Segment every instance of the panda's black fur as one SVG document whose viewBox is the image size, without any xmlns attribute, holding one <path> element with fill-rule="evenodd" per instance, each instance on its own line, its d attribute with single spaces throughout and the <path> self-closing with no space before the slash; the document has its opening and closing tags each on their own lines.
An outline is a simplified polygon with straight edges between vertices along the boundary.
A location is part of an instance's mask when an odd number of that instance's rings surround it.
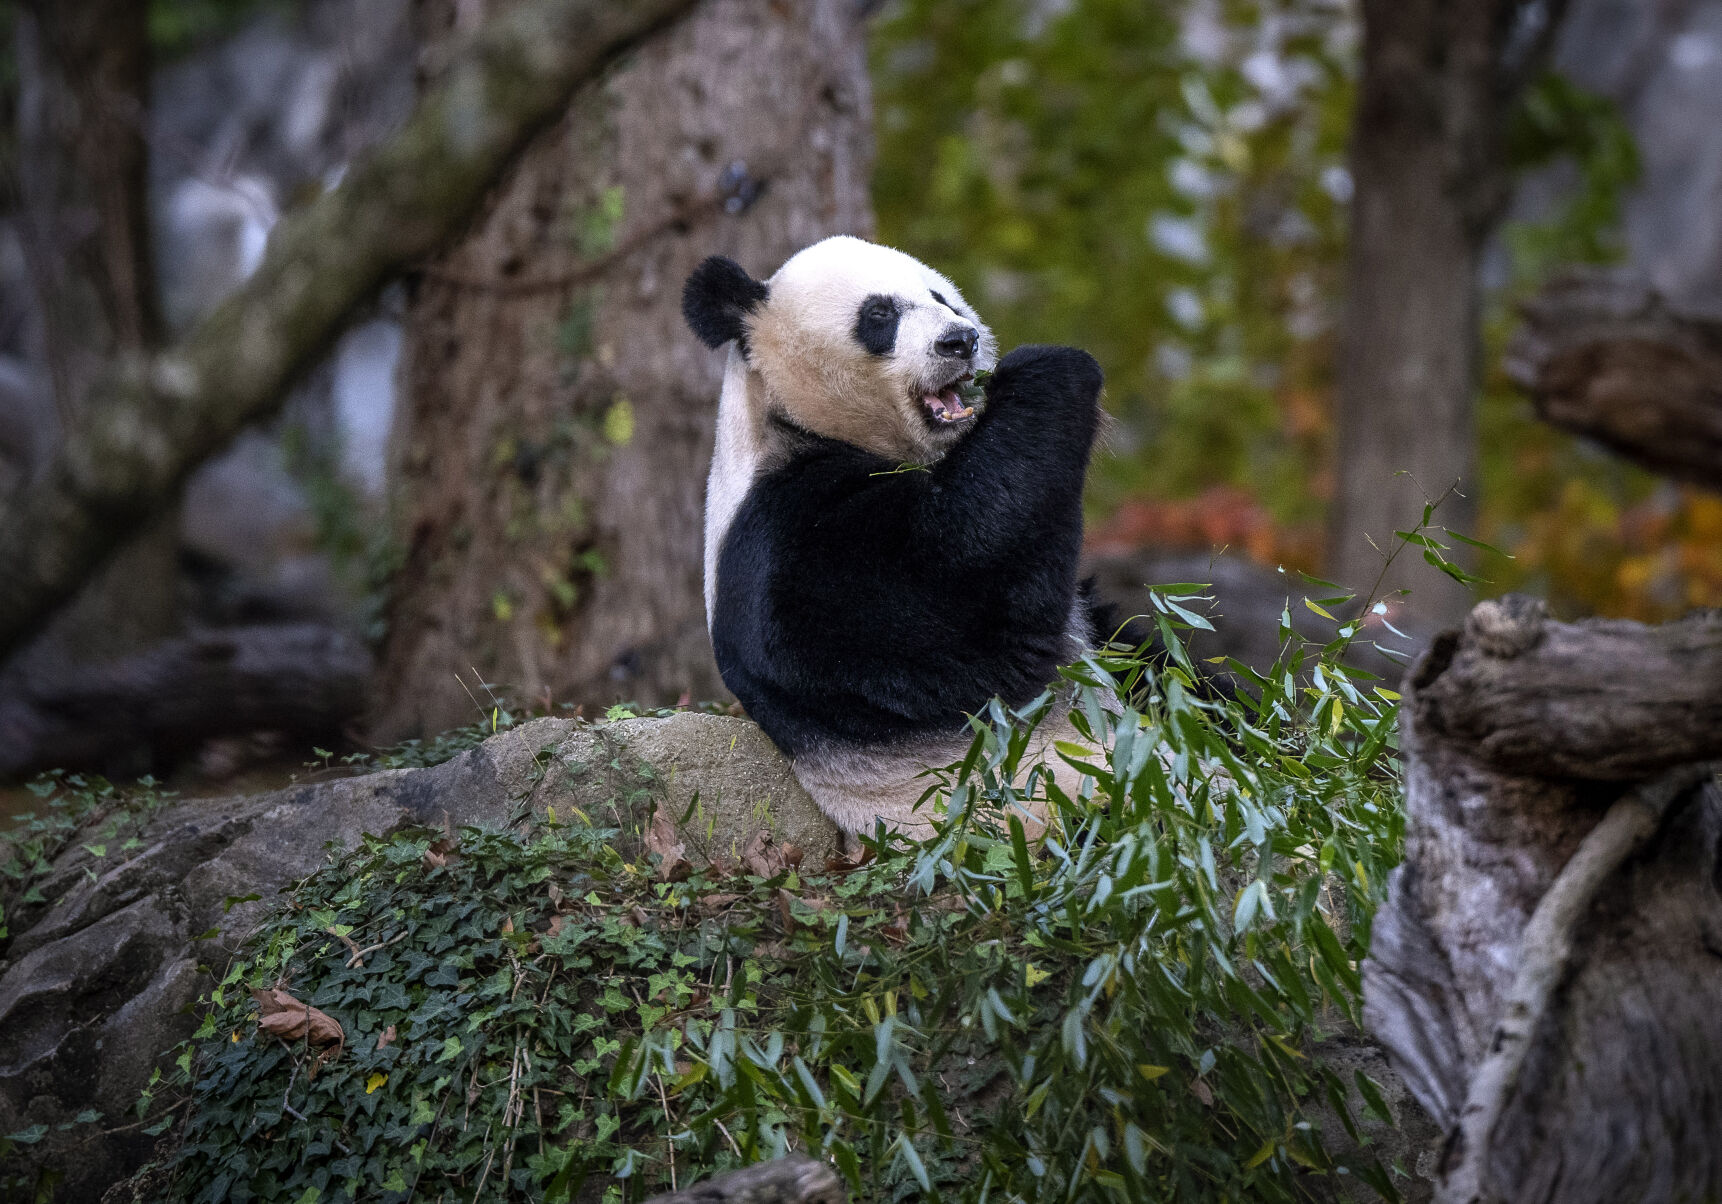
<svg viewBox="0 0 1722 1204">
<path fill-rule="evenodd" d="M 1070 621 L 1078 593 L 1082 485 L 1096 428 L 1102 373 L 1092 356 L 1073 348 L 1028 346 L 1004 357 L 988 384 L 986 405 L 975 425 L 942 459 L 927 467 L 905 467 L 845 443 L 797 431 L 788 438 L 788 457 L 754 481 L 722 544 L 712 634 L 719 672 L 753 719 L 791 756 L 836 744 L 875 746 L 963 728 L 965 714 L 980 712 L 994 695 L 1017 706 L 1039 695 L 1070 655 Z"/>
</svg>

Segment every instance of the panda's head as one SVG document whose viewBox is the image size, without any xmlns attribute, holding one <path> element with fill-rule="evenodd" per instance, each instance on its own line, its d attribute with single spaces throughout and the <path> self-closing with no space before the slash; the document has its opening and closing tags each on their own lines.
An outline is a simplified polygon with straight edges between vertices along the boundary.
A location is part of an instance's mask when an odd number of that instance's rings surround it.
<svg viewBox="0 0 1722 1204">
<path fill-rule="evenodd" d="M 715 349 L 733 339 L 763 386 L 763 402 L 769 413 L 804 431 L 856 445 L 888 458 L 924 463 L 937 459 L 975 422 L 975 409 L 961 397 L 960 386 L 979 371 L 991 370 L 996 360 L 995 339 L 949 280 L 903 252 L 841 235 L 816 243 L 793 256 L 767 282 L 756 281 L 731 260 L 713 256 L 693 272 L 684 290 L 683 311 L 695 334 Z"/>
</svg>

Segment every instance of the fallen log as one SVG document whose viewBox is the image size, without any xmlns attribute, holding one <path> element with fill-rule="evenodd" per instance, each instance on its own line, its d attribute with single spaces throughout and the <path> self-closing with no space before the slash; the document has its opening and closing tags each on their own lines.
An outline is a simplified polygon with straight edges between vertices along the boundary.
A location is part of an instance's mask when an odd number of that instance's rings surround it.
<svg viewBox="0 0 1722 1204">
<path fill-rule="evenodd" d="M 756 1164 L 714 1176 L 683 1189 L 651 1197 L 644 1204 L 845 1204 L 847 1197 L 836 1174 L 830 1166 L 804 1155 L 794 1154 L 780 1159 Z"/>
<path fill-rule="evenodd" d="M 1374 925 L 1364 973 L 1367 1024 L 1427 1111 L 1447 1133 L 1437 1199 L 1464 1204 L 1722 1199 L 1722 1007 L 1722 800 L 1712 763 L 1722 759 L 1722 613 L 1699 614 L 1658 628 L 1622 621 L 1554 622 L 1538 601 L 1509 597 L 1476 606 L 1463 631 L 1440 635 L 1411 673 L 1402 713 L 1407 802 L 1406 856 Z"/>
<path fill-rule="evenodd" d="M 1539 416 L 1551 425 L 1595 440 L 1651 470 L 1711 489 L 1722 489 L 1722 317 L 1677 312 L 1643 283 L 1602 273 L 1575 273 L 1559 279 L 1521 309 L 1524 323 L 1508 351 L 1505 366 L 1510 377 L 1530 394 Z"/>
<path fill-rule="evenodd" d="M 301 746 L 338 735 L 363 710 L 372 660 L 361 641 L 335 628 L 314 624 L 282 624 L 219 629 L 167 641 L 135 655 L 105 664 L 17 672 L 0 693 L 0 781 L 54 768 L 132 775 L 163 771 L 213 739 L 268 732 Z"/>
</svg>

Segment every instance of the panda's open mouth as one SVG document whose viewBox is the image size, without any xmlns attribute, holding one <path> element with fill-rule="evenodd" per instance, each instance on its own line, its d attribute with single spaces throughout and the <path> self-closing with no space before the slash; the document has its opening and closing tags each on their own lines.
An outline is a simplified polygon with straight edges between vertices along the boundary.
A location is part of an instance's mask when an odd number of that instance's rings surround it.
<svg viewBox="0 0 1722 1204">
<path fill-rule="evenodd" d="M 929 420 L 937 425 L 948 425 L 962 422 L 974 416 L 975 408 L 963 400 L 961 386 L 972 379 L 972 373 L 965 373 L 937 390 L 924 391 L 921 400 L 926 409 Z"/>
</svg>

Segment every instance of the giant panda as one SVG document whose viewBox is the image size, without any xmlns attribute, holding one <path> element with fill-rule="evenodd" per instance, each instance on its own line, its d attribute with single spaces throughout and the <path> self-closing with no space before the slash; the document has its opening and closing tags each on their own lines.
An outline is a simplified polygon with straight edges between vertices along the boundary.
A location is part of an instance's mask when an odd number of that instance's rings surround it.
<svg viewBox="0 0 1722 1204">
<path fill-rule="evenodd" d="M 712 349 L 728 347 L 705 512 L 705 603 L 716 661 L 725 684 L 782 751 L 822 811 L 847 832 L 872 832 L 877 821 L 911 835 L 925 834 L 932 815 L 916 806 L 930 785 L 923 771 L 958 760 L 972 737 L 965 720 L 997 696 L 1013 707 L 1032 701 L 1100 635 L 1078 576 L 1084 478 L 1097 429 L 1102 375 L 1092 355 L 1070 347 L 1024 346 L 997 360 L 995 338 L 951 281 L 904 252 L 842 235 L 808 246 L 762 282 L 725 257 L 705 259 L 686 281 L 682 310 L 693 332 Z M 1067 710 L 1036 733 L 1040 753 L 1053 738 L 1074 739 Z M 966 400 L 964 385 L 990 369 L 983 400 Z M 1068 766 L 1051 766 L 1068 790 Z"/>
</svg>

